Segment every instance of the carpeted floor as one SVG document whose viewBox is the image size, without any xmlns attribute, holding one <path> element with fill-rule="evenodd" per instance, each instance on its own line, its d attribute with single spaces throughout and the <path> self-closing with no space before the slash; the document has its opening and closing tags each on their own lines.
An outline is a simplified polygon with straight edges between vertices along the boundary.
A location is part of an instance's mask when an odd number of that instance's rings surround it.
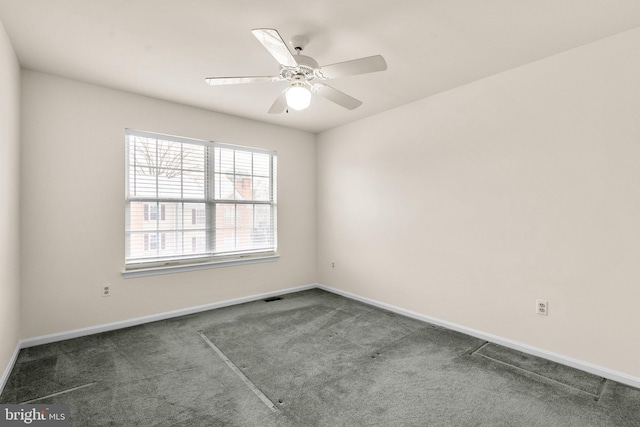
<svg viewBox="0 0 640 427">
<path fill-rule="evenodd" d="M 441 328 L 430 325 L 316 289 L 287 295 L 271 302 L 259 301 L 22 350 L 1 397 L 0 403 L 25 403 L 70 404 L 72 426 L 449 426 L 534 426 L 619 427 L 640 425 L 640 390 Z"/>
</svg>

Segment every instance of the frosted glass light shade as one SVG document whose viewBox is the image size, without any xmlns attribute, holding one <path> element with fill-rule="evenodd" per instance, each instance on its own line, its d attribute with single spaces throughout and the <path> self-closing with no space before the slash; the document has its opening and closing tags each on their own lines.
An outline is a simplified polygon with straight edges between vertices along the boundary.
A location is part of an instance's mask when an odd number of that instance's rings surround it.
<svg viewBox="0 0 640 427">
<path fill-rule="evenodd" d="M 294 85 L 288 89 L 285 95 L 288 107 L 297 110 L 301 110 L 305 109 L 310 105 L 311 93 L 306 87 Z"/>
</svg>

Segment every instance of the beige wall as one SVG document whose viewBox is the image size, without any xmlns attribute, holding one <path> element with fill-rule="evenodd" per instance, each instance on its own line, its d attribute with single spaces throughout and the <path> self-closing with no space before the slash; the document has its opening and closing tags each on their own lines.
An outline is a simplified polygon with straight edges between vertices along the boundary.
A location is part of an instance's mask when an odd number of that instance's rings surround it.
<svg viewBox="0 0 640 427">
<path fill-rule="evenodd" d="M 324 285 L 596 365 L 640 377 L 640 145 L 640 28 L 594 43 L 323 133 L 318 138 L 318 276 Z M 534 314 L 535 299 L 549 300 L 549 317 Z"/>
<path fill-rule="evenodd" d="M 28 338 L 123 320 L 314 283 L 316 279 L 315 265 L 315 135 L 81 83 L 31 71 L 23 71 L 22 162 L 22 266 L 22 338 Z M 278 183 L 279 261 L 252 265 L 220 268 L 141 278 L 123 279 L 120 273 L 124 264 L 124 167 L 125 131 L 127 127 L 137 129 L 277 150 L 279 158 Z M 99 284 L 111 283 L 112 297 L 101 298 Z"/>
<path fill-rule="evenodd" d="M 4 28 L 0 21 L 0 389 L 1 385 L 1 377 L 15 350 L 20 336 L 20 319 L 19 252 L 20 248 L 19 233 L 19 171 L 20 167 L 19 148 L 20 93 L 20 67 Z"/>
</svg>

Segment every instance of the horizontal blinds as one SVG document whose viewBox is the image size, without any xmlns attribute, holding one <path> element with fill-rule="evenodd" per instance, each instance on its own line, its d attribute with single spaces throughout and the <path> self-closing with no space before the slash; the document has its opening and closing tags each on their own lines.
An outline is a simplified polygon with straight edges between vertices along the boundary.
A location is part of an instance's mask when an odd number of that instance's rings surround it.
<svg viewBox="0 0 640 427">
<path fill-rule="evenodd" d="M 234 149 L 240 149 L 244 151 L 263 153 L 271 155 L 277 155 L 276 151 L 259 148 L 241 146 L 210 141 L 196 139 L 178 136 L 154 133 L 150 132 L 132 129 L 126 129 L 125 131 L 127 136 L 135 136 L 152 139 L 161 138 L 166 141 L 173 141 L 187 144 L 202 145 L 212 145 Z"/>
<path fill-rule="evenodd" d="M 228 145 L 139 131 L 126 130 L 127 153 L 126 206 L 126 260 L 128 264 L 175 260 L 269 251 L 276 250 L 276 182 L 277 155 L 273 151 Z"/>
</svg>

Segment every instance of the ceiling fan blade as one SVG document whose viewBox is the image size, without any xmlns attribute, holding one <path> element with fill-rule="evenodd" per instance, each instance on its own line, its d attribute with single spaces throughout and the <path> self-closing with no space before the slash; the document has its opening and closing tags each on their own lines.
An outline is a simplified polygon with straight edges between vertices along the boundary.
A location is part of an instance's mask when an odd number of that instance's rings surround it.
<svg viewBox="0 0 640 427">
<path fill-rule="evenodd" d="M 272 82 L 281 81 L 281 76 L 252 76 L 250 77 L 210 77 L 205 79 L 209 85 L 223 85 L 238 84 L 249 83 Z"/>
<path fill-rule="evenodd" d="M 367 57 L 343 62 L 324 66 L 317 70 L 316 71 L 316 76 L 322 79 L 329 79 L 346 76 L 382 71 L 387 70 L 387 63 L 381 55 Z"/>
<path fill-rule="evenodd" d="M 347 109 L 352 110 L 360 106 L 362 102 L 330 86 L 326 85 L 322 83 L 317 83 L 312 86 L 312 92 L 321 96 Z"/>
<path fill-rule="evenodd" d="M 286 94 L 288 88 L 281 92 L 281 93 L 276 99 L 272 105 L 268 112 L 270 114 L 278 114 L 283 113 L 286 109 L 287 107 Z"/>
<path fill-rule="evenodd" d="M 274 58 L 282 65 L 288 67 L 297 67 L 298 65 L 294 57 L 289 50 L 287 46 L 279 34 L 276 29 L 256 29 L 252 30 L 252 34 L 258 39 Z"/>
</svg>

